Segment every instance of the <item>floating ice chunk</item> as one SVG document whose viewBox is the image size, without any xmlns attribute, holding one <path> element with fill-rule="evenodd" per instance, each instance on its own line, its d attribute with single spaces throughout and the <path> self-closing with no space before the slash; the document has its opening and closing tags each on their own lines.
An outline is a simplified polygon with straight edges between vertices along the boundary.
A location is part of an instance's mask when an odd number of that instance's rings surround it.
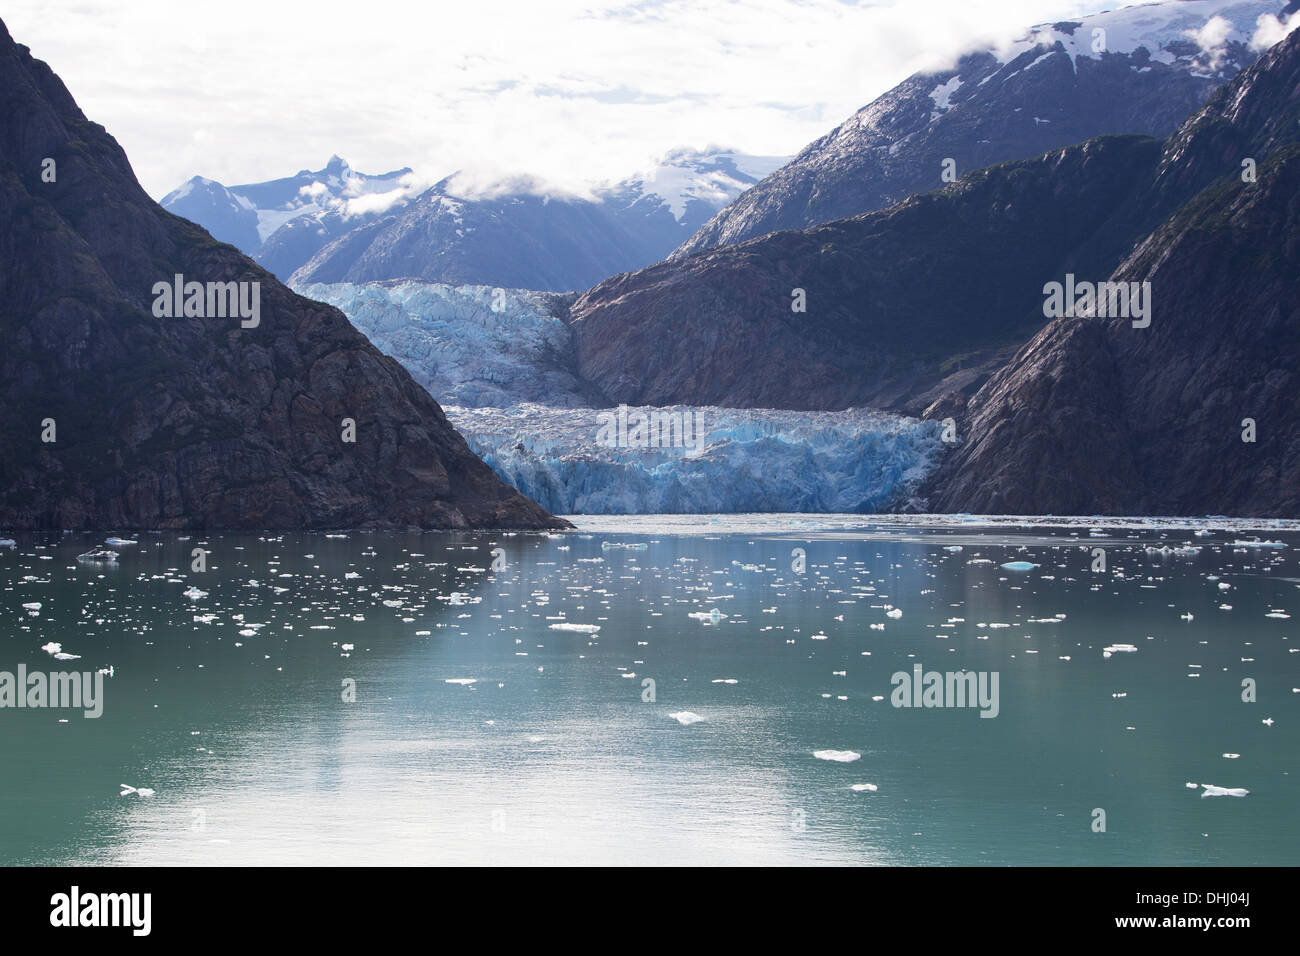
<svg viewBox="0 0 1300 956">
<path fill-rule="evenodd" d="M 851 790 L 858 792 L 878 792 L 878 785 L 870 783 L 851 784 Z"/>
<path fill-rule="evenodd" d="M 1274 724 L 1274 720 L 1270 717 L 1271 718 L 1266 718 L 1262 720 L 1263 724 L 1270 727 Z"/>
<path fill-rule="evenodd" d="M 844 750 L 833 750 L 828 749 L 814 751 L 812 755 L 818 759 L 829 761 L 848 763 L 860 759 L 861 755 L 856 752 Z"/>
<path fill-rule="evenodd" d="M 143 798 L 153 797 L 155 790 L 148 788 L 138 788 L 124 784 L 120 784 L 121 791 L 119 795 L 124 797 L 133 794 Z"/>
<path fill-rule="evenodd" d="M 1185 621 L 1190 622 L 1194 620 L 1194 616 L 1190 612 L 1180 615 L 1180 619 Z"/>
<path fill-rule="evenodd" d="M 16 547 L 16 540 L 9 538 L 0 538 L 0 547 L 8 548 L 12 548 Z"/>
<path fill-rule="evenodd" d="M 1185 785 L 1186 788 L 1191 789 L 1198 789 L 1199 785 L 1194 782 L 1187 782 Z"/>
<path fill-rule="evenodd" d="M 118 537 L 109 537 L 105 539 L 105 544 L 111 547 L 128 546 L 136 545 L 138 540 L 130 539 L 126 539 Z"/>
<path fill-rule="evenodd" d="M 675 720 L 682 726 L 688 726 L 697 722 L 701 722 L 705 719 L 699 715 L 689 711 L 682 711 L 668 714 L 668 717 Z"/>
<path fill-rule="evenodd" d="M 1222 796 L 1243 797 L 1247 795 L 1250 791 L 1244 788 L 1226 788 L 1214 785 L 1202 784 L 1203 791 L 1201 795 L 1202 798 L 1213 796 Z"/>
<path fill-rule="evenodd" d="M 1287 547 L 1283 541 L 1261 540 L 1257 538 L 1249 541 L 1239 539 L 1232 542 L 1232 547 L 1255 548 L 1284 549 Z"/>
<path fill-rule="evenodd" d="M 597 632 L 601 629 L 601 625 L 583 624 L 565 622 L 550 624 L 550 629 L 556 630 L 586 633 L 593 633 Z"/>
<path fill-rule="evenodd" d="M 196 586 L 191 586 L 183 592 L 183 597 L 184 596 L 192 600 L 198 600 L 207 596 L 208 596 L 209 592 L 200 589 Z"/>
<path fill-rule="evenodd" d="M 445 679 L 443 683 L 452 684 L 456 684 L 464 686 L 472 685 L 477 682 L 477 678 L 453 678 L 451 679 Z"/>
<path fill-rule="evenodd" d="M 52 654 L 55 660 L 73 660 L 80 659 L 81 655 L 67 653 L 60 652 Z"/>
<path fill-rule="evenodd" d="M 1265 614 L 1265 618 L 1282 619 L 1288 619 L 1292 616 L 1288 613 L 1275 610 Z"/>
<path fill-rule="evenodd" d="M 713 679 L 711 682 L 715 684 L 723 684 L 734 685 L 738 683 L 738 680 L 734 678 L 726 678 L 724 679 Z"/>
<path fill-rule="evenodd" d="M 886 616 L 893 619 L 898 619 L 902 617 L 903 613 L 901 609 L 897 608 L 892 608 L 886 612 Z"/>
<path fill-rule="evenodd" d="M 714 608 L 707 612 L 690 612 L 688 616 L 693 619 L 708 622 L 716 624 L 729 616 L 716 608 Z"/>
<path fill-rule="evenodd" d="M 1001 568 L 1012 571 L 1021 571 L 1019 572 L 1029 571 L 1041 565 L 1025 561 L 1014 561 L 1001 564 Z"/>
<path fill-rule="evenodd" d="M 1138 648 L 1134 645 L 1125 643 L 1117 643 L 1103 647 L 1103 654 L 1104 658 L 1109 658 L 1114 653 L 1118 652 L 1131 653 L 1136 652 Z"/>
<path fill-rule="evenodd" d="M 1221 756 L 1226 759 L 1238 759 L 1240 756 L 1240 754 L 1234 753 L 1225 753 Z"/>
<path fill-rule="evenodd" d="M 22 608 L 31 611 L 40 611 L 43 606 L 41 602 L 31 602 L 22 604 Z"/>
<path fill-rule="evenodd" d="M 40 649 L 51 655 L 58 653 L 62 650 L 62 645 L 57 642 L 49 642 L 41 647 Z"/>
<path fill-rule="evenodd" d="M 340 648 L 342 651 L 349 652 L 354 650 L 355 645 L 351 643 L 343 643 Z"/>
</svg>

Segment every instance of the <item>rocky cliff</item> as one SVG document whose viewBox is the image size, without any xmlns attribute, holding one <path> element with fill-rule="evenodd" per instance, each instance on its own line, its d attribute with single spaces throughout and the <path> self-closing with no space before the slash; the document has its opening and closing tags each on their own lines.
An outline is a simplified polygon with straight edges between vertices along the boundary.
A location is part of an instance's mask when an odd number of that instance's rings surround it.
<svg viewBox="0 0 1300 956">
<path fill-rule="evenodd" d="M 0 425 L 0 527 L 12 529 L 281 529 L 374 526 L 545 528 L 563 524 L 501 481 L 468 448 L 436 403 L 397 363 L 382 355 L 334 309 L 296 296 L 239 252 L 160 208 L 141 190 L 117 141 L 84 116 L 61 81 L 0 25 Z M 187 282 L 230 283 L 259 308 L 221 317 L 210 300 L 197 299 L 190 317 L 160 317 L 158 285 L 179 275 Z"/>
<path fill-rule="evenodd" d="M 1137 329 L 1121 318 L 1057 318 L 1040 331 L 971 401 L 958 446 L 928 484 L 931 510 L 993 513 L 1226 514 L 1244 516 L 1300 517 L 1300 237 L 1300 36 L 1300 31 L 1278 45 L 1181 128 L 1166 146 L 1155 191 L 1167 195 L 1215 173 L 1223 174 L 1147 236 L 1115 271 L 1113 281 L 1151 283 L 1151 326 Z M 1241 164 L 1254 162 L 1253 176 Z"/>
</svg>

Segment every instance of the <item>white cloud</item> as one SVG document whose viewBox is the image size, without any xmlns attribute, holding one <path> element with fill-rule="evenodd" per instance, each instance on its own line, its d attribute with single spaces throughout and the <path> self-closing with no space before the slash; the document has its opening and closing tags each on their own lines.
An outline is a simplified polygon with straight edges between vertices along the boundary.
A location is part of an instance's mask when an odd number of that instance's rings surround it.
<svg viewBox="0 0 1300 956">
<path fill-rule="evenodd" d="M 1254 50 L 1265 50 L 1279 42 L 1300 25 L 1300 11 L 1287 17 L 1284 21 L 1280 21 L 1278 17 L 1270 14 L 1261 15 L 1256 21 L 1257 27 L 1250 41 L 1249 47 Z"/>
<path fill-rule="evenodd" d="M 1234 31 L 1233 23 L 1222 16 L 1214 15 L 1199 29 L 1184 31 L 1186 35 L 1199 46 L 1201 50 L 1210 56 L 1210 66 L 1216 69 L 1222 62 L 1227 50 L 1227 40 Z"/>
<path fill-rule="evenodd" d="M 912 72 L 941 65 L 966 48 L 1023 31 L 1030 24 L 1072 18 L 1117 4 L 1103 0 L 768 0 L 476 0 L 470 3 L 318 0 L 307 26 L 296 4 L 230 0 L 216 17 L 207 7 L 162 0 L 9 0 L 3 17 L 12 35 L 58 71 L 86 113 L 119 138 L 148 192 L 158 197 L 196 173 L 230 185 L 284 176 L 303 168 L 318 168 L 335 152 L 358 169 L 376 173 L 410 165 L 428 182 L 460 169 L 527 173 L 579 194 L 596 181 L 618 179 L 671 147 L 719 144 L 757 155 L 792 154 Z"/>
</svg>

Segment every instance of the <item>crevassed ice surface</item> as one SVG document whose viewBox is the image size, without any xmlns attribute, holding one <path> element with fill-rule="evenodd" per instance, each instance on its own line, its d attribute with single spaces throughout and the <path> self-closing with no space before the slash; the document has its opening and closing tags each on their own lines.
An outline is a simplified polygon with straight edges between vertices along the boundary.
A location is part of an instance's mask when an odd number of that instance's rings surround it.
<svg viewBox="0 0 1300 956">
<path fill-rule="evenodd" d="M 376 346 L 399 361 L 442 404 L 451 421 L 473 448 L 502 478 L 554 513 L 875 512 L 901 503 L 937 460 L 941 449 L 939 424 L 877 411 L 808 412 L 685 407 L 628 409 L 627 413 L 664 411 L 703 425 L 705 446 L 695 455 L 683 447 L 635 447 L 635 440 L 609 445 L 598 441 L 602 411 L 579 378 L 569 329 L 551 310 L 556 297 L 545 293 L 410 281 L 297 285 L 298 293 L 339 307 Z"/>
<path fill-rule="evenodd" d="M 602 442 L 601 424 L 619 416 L 619 410 L 559 409 L 527 404 L 508 409 L 446 408 L 447 415 L 478 455 L 509 483 L 554 513 L 613 514 L 741 512 L 876 512 L 901 499 L 921 479 L 941 450 L 941 425 L 868 410 L 803 412 L 675 406 L 664 409 L 627 408 L 629 420 L 638 413 L 679 416 L 693 425 L 682 430 L 699 451 L 689 447 L 635 447 Z"/>
<path fill-rule="evenodd" d="M 398 360 L 442 405 L 505 406 L 528 401 L 566 407 L 588 404 L 575 371 L 570 332 L 548 307 L 553 295 L 521 290 L 501 290 L 503 309 L 493 310 L 495 290 L 487 286 L 460 286 L 414 281 L 391 281 L 371 283 L 298 284 L 294 290 L 301 295 L 336 306 L 382 351 Z"/>
</svg>

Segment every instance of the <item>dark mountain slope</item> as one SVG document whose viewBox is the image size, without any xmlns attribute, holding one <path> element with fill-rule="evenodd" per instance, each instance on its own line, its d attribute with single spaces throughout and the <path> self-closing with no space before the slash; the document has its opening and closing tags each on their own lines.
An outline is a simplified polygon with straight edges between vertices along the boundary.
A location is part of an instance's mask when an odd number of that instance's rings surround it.
<svg viewBox="0 0 1300 956">
<path fill-rule="evenodd" d="M 1161 155 L 1160 143 L 1137 137 L 1116 137 L 981 171 L 941 191 L 909 200 L 891 209 L 800 231 L 780 233 L 611 278 L 578 298 L 571 309 L 582 373 L 614 402 L 826 409 L 863 405 L 919 410 L 947 389 L 974 391 L 990 362 L 1000 364 L 1042 324 L 1042 283 L 1066 271 L 1105 277 L 1139 237 L 1159 222 L 1159 211 L 1137 201 L 1148 192 Z M 792 311 L 792 289 L 806 291 L 807 313 Z"/>
<path fill-rule="evenodd" d="M 931 509 L 999 513 L 1221 514 L 1290 517 L 1300 516 L 1300 240 L 1300 79 L 1300 33 L 1294 33 L 1221 94 L 1172 138 L 1161 173 L 1162 185 L 1185 182 L 1210 170 L 1233 170 L 1153 231 L 1115 272 L 1115 280 L 1151 282 L 1153 306 L 1151 327 L 1137 330 L 1123 320 L 1061 318 L 1048 325 L 972 399 L 962 443 L 929 482 Z M 1248 156 L 1258 159 L 1257 182 L 1243 182 L 1239 163 Z M 1243 441 L 1244 419 L 1255 421 L 1256 442 Z"/>
<path fill-rule="evenodd" d="M 0 405 L 0 527 L 18 529 L 227 528 L 317 528 L 347 526 L 555 528 L 557 520 L 497 479 L 448 424 L 440 408 L 395 362 L 378 353 L 336 310 L 294 295 L 237 251 L 155 205 L 137 184 L 124 152 L 102 127 L 87 120 L 59 79 L 0 26 Z M 260 325 L 243 329 L 238 318 L 155 318 L 153 285 L 177 274 L 191 281 L 260 282 Z M 356 421 L 356 443 L 341 442 L 343 418 Z M 42 442 L 45 419 L 54 419 L 56 441 Z M 56 162 L 54 182 L 41 178 L 46 157 Z"/>
</svg>

